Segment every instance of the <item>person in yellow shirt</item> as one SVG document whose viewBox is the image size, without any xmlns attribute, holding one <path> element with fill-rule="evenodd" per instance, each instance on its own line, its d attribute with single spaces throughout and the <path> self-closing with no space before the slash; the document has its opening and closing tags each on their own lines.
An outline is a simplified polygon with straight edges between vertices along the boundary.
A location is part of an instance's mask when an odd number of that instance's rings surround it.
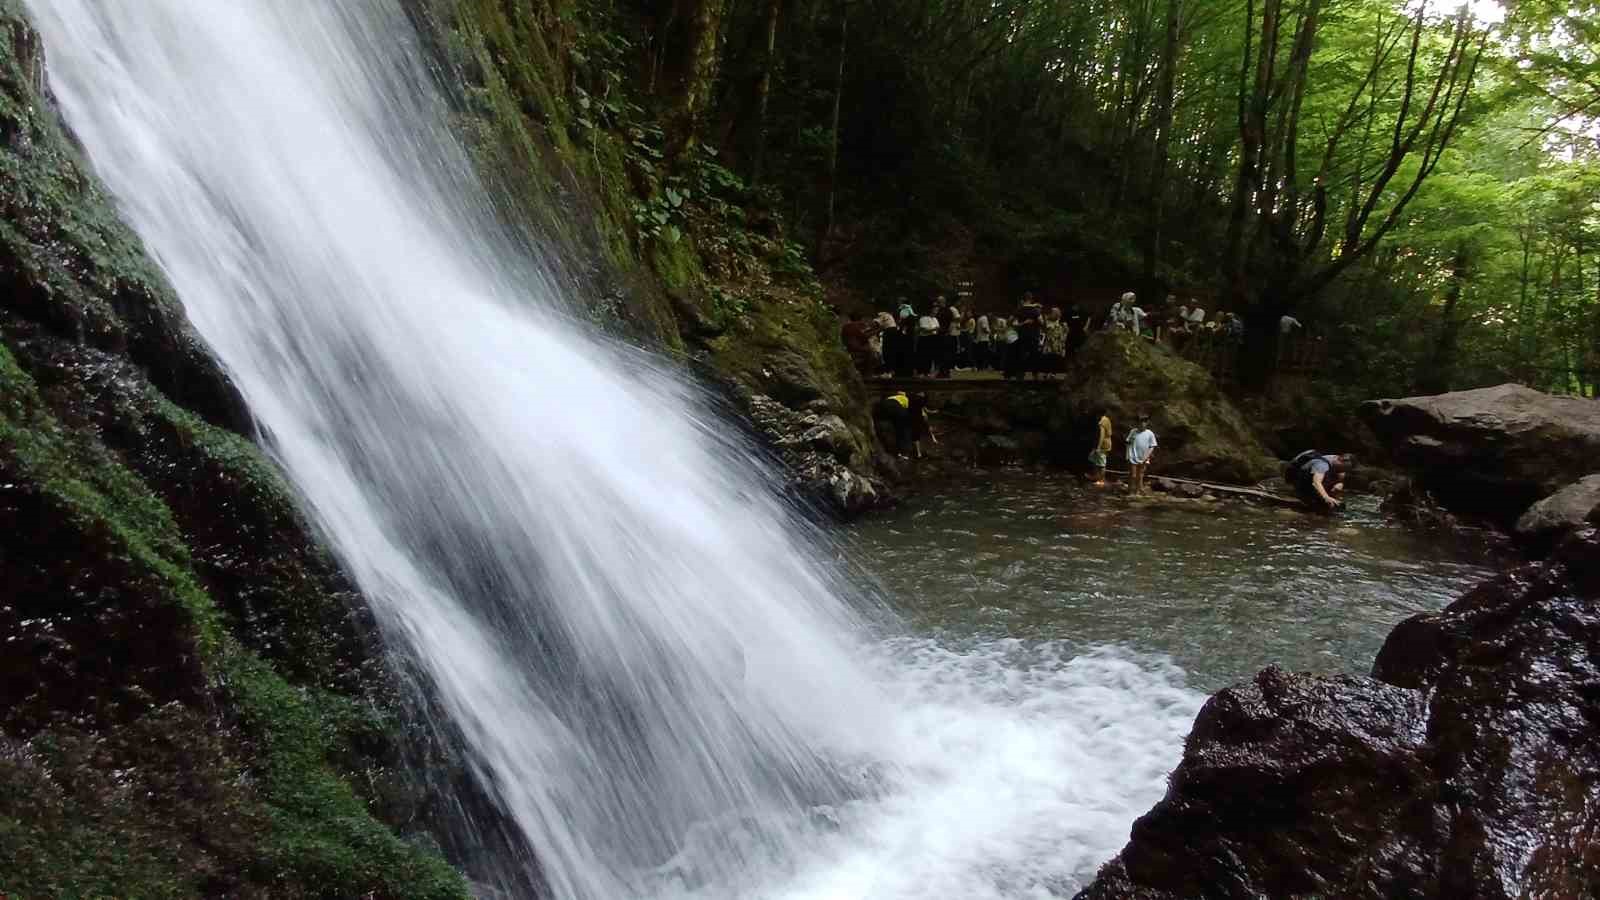
<svg viewBox="0 0 1600 900">
<path fill-rule="evenodd" d="M 1089 460 L 1095 471 L 1095 486 L 1104 486 L 1106 482 L 1106 470 L 1109 453 L 1113 448 L 1112 440 L 1113 426 L 1108 414 L 1103 410 L 1098 422 L 1099 434 L 1098 441 L 1094 448 L 1089 455 Z"/>
</svg>

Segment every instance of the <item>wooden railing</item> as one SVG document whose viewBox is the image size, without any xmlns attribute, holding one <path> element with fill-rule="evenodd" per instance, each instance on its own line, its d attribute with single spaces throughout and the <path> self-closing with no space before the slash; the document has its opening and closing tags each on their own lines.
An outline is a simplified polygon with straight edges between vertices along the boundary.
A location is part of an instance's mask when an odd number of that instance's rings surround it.
<svg viewBox="0 0 1600 900">
<path fill-rule="evenodd" d="M 1163 335 L 1161 340 L 1180 356 L 1209 370 L 1219 381 L 1230 382 L 1236 378 L 1240 356 L 1244 348 L 1244 337 L 1217 330 Z M 1278 372 L 1312 372 L 1325 368 L 1328 360 L 1328 346 L 1326 340 L 1297 333 L 1290 335 L 1280 335 L 1276 341 L 1272 370 Z"/>
</svg>

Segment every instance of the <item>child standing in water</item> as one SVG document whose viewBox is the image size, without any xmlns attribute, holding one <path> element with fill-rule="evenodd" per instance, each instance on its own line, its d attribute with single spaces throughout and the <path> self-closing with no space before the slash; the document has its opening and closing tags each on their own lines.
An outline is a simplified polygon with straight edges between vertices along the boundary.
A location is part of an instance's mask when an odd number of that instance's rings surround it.
<svg viewBox="0 0 1600 900">
<path fill-rule="evenodd" d="M 1107 412 L 1103 411 L 1098 423 L 1099 430 L 1097 443 L 1089 455 L 1089 460 L 1095 471 L 1095 486 L 1104 486 L 1106 482 L 1106 470 L 1109 453 L 1112 449 L 1112 423 Z"/>
<path fill-rule="evenodd" d="M 1144 493 L 1146 471 L 1157 445 L 1156 435 L 1148 427 L 1148 417 L 1142 414 L 1138 417 L 1136 427 L 1130 430 L 1125 439 L 1127 460 L 1130 466 L 1130 492 L 1136 495 Z"/>
</svg>

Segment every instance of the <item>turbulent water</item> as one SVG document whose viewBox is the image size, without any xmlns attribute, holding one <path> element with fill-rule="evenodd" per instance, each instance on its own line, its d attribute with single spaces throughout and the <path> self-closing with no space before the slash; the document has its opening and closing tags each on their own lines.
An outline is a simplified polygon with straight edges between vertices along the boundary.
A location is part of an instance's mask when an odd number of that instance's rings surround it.
<svg viewBox="0 0 1600 900">
<path fill-rule="evenodd" d="M 51 86 L 96 169 L 177 289 L 188 315 L 242 389 L 269 447 L 375 608 L 392 646 L 426 675 L 437 706 L 468 749 L 474 774 L 528 850 L 475 865 L 485 893 L 527 893 L 535 883 L 556 897 L 1018 898 L 1066 892 L 1125 841 L 1128 823 L 1158 796 L 1199 699 L 1161 662 L 1109 651 L 1074 655 L 1051 641 L 950 644 L 911 637 L 852 591 L 828 549 L 776 497 L 770 479 L 691 388 L 646 356 L 587 336 L 566 317 L 558 266 L 503 239 L 433 91 L 404 12 L 384 0 L 27 0 L 46 47 Z"/>
</svg>

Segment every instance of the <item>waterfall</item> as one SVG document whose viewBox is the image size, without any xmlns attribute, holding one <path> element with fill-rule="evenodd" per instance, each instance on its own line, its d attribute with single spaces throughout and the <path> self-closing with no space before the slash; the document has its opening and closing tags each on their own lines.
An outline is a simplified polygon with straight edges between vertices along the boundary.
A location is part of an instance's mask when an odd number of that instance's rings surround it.
<svg viewBox="0 0 1600 900">
<path fill-rule="evenodd" d="M 772 476 L 684 379 L 651 355 L 588 334 L 568 307 L 559 266 L 506 240 L 435 95 L 410 24 L 394 0 L 139 0 L 27 0 L 46 47 L 51 88 L 94 167 L 177 290 L 189 318 L 242 390 L 270 451 L 375 610 L 389 644 L 426 677 L 437 707 L 467 748 L 473 775 L 531 853 L 497 862 L 561 898 L 1021 896 L 1068 886 L 1120 847 L 1132 817 L 1156 797 L 1196 702 L 1168 673 L 1106 654 L 1065 659 L 1058 649 L 995 644 L 948 646 L 863 621 L 870 602 L 832 549 L 779 498 Z"/>
</svg>

